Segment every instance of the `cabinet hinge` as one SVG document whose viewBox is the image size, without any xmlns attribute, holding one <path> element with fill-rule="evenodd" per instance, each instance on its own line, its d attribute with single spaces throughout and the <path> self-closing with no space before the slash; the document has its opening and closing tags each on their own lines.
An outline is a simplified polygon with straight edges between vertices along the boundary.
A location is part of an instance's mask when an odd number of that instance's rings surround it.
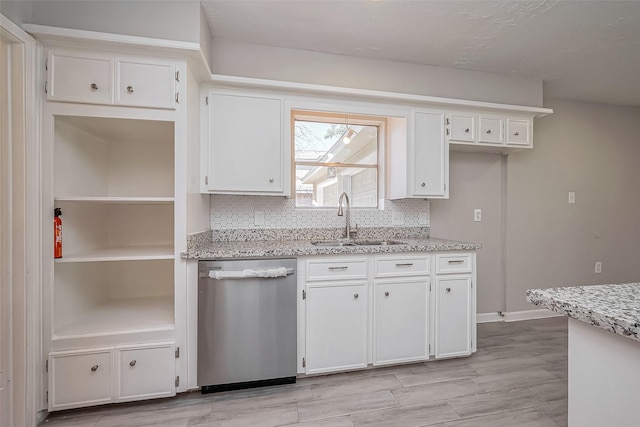
<svg viewBox="0 0 640 427">
<path fill-rule="evenodd" d="M 49 372 L 49 364 L 47 359 L 45 362 L 45 371 L 48 372 Z"/>
<path fill-rule="evenodd" d="M 180 377 L 178 376 L 176 376 L 175 383 L 175 387 L 178 387 L 180 383 Z"/>
<path fill-rule="evenodd" d="M 306 300 L 306 290 L 303 290 L 302 293 L 302 299 L 305 300 Z"/>
<path fill-rule="evenodd" d="M 432 286 L 433 285 L 429 284 L 429 289 L 430 293 L 432 290 Z"/>
<path fill-rule="evenodd" d="M 209 97 L 207 97 L 209 96 L 205 97 L 205 105 L 208 105 L 209 103 Z"/>
<path fill-rule="evenodd" d="M 176 71 L 175 75 L 175 79 L 178 83 L 180 81 L 179 76 L 180 71 Z"/>
<path fill-rule="evenodd" d="M 46 58 L 45 61 L 45 70 L 48 71 L 48 58 Z"/>
<path fill-rule="evenodd" d="M 428 352 L 430 355 L 431 351 L 431 346 L 432 345 L 428 344 Z"/>
<path fill-rule="evenodd" d="M 447 186 L 445 183 L 444 185 L 444 189 L 446 192 L 447 188 Z"/>
<path fill-rule="evenodd" d="M 49 82 L 45 81 L 44 88 L 45 94 L 49 93 L 48 92 L 48 83 Z"/>
<path fill-rule="evenodd" d="M 180 94 L 178 91 L 176 94 L 175 101 L 176 103 L 180 103 Z"/>
<path fill-rule="evenodd" d="M 48 391 L 45 391 L 45 402 L 48 403 L 48 397 L 49 399 Z"/>
<path fill-rule="evenodd" d="M 208 185 L 208 176 L 205 176 L 205 185 Z"/>
<path fill-rule="evenodd" d="M 180 349 L 178 346 L 175 351 L 175 358 L 179 358 L 180 356 Z"/>
<path fill-rule="evenodd" d="M 470 282 L 470 287 L 473 288 L 473 281 Z"/>
<path fill-rule="evenodd" d="M 448 136 L 450 133 L 449 128 L 446 128 L 446 135 Z"/>
<path fill-rule="evenodd" d="M 448 125 L 450 124 L 450 120 L 447 116 L 447 118 L 445 118 L 445 122 L 447 126 Z"/>
<path fill-rule="evenodd" d="M 306 367 L 306 360 L 303 356 L 302 361 L 302 367 Z"/>
</svg>

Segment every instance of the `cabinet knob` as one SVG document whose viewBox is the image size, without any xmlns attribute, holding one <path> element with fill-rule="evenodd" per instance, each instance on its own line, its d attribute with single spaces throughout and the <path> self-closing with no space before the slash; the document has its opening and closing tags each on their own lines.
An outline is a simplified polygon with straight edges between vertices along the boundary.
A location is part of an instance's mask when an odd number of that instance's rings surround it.
<svg viewBox="0 0 640 427">
<path fill-rule="evenodd" d="M 98 370 L 99 366 L 100 365 L 95 365 L 90 368 L 91 372 L 96 372 Z"/>
<path fill-rule="evenodd" d="M 274 182 L 274 179 L 273 178 L 269 178 L 269 182 L 272 183 Z"/>
<path fill-rule="evenodd" d="M 132 367 L 134 367 L 136 364 L 136 360 L 131 360 L 133 361 L 130 361 L 129 365 Z"/>
<path fill-rule="evenodd" d="M 388 297 L 390 294 L 388 291 L 383 294 Z"/>
<path fill-rule="evenodd" d="M 93 90 L 98 90 L 98 85 L 95 83 L 91 83 L 90 88 Z"/>
<path fill-rule="evenodd" d="M 131 86 L 127 86 L 127 91 L 128 93 L 132 93 L 134 92 L 134 88 Z"/>
<path fill-rule="evenodd" d="M 451 292 L 451 288 L 448 287 L 445 289 L 447 293 Z"/>
<path fill-rule="evenodd" d="M 490 129 L 486 131 L 487 134 L 491 134 L 491 130 Z"/>
<path fill-rule="evenodd" d="M 355 300 L 356 299 L 360 296 L 356 293 L 354 295 Z"/>
<path fill-rule="evenodd" d="M 515 132 L 514 135 L 515 136 L 519 136 L 519 132 Z"/>
<path fill-rule="evenodd" d="M 465 133 L 469 133 L 470 131 L 469 127 L 468 129 L 467 127 L 465 130 Z"/>
<path fill-rule="evenodd" d="M 424 183 L 423 181 L 421 184 L 422 187 L 425 187 L 426 185 L 425 181 Z"/>
</svg>

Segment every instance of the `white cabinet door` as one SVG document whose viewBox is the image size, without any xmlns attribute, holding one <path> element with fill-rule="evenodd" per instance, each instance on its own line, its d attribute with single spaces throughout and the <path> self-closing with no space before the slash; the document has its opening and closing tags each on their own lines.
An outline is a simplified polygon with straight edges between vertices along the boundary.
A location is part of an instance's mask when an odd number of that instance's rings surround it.
<svg viewBox="0 0 640 427">
<path fill-rule="evenodd" d="M 444 124 L 444 113 L 425 110 L 417 110 L 414 115 L 415 127 L 413 146 L 413 176 L 412 183 L 413 189 L 412 193 L 414 197 L 448 198 L 448 145 L 445 139 Z"/>
<path fill-rule="evenodd" d="M 209 96 L 209 165 L 207 190 L 216 193 L 255 194 L 268 194 L 285 195 L 283 153 L 284 148 L 283 133 L 283 102 L 281 98 L 256 95 L 247 95 L 223 94 L 212 92 Z"/>
<path fill-rule="evenodd" d="M 531 137 L 532 119 L 517 119 L 507 118 L 507 144 L 520 145 L 527 146 L 531 145 Z"/>
<path fill-rule="evenodd" d="M 469 355 L 471 351 L 471 315 L 472 311 L 471 302 L 471 275 L 453 275 L 436 277 L 435 326 L 435 358 L 440 358 Z"/>
<path fill-rule="evenodd" d="M 420 279 L 397 279 L 391 282 L 379 282 L 375 283 L 374 303 L 373 358 L 374 365 L 379 365 L 424 360 L 428 359 L 428 345 L 427 341 L 428 329 L 428 298 L 429 278 Z"/>
<path fill-rule="evenodd" d="M 479 116 L 479 128 L 478 141 L 481 143 L 500 144 L 504 143 L 504 135 L 503 131 L 504 125 L 504 121 L 503 117 Z"/>
<path fill-rule="evenodd" d="M 116 104 L 130 106 L 175 109 L 176 93 L 176 68 L 174 63 L 151 62 L 136 60 L 126 60 L 118 59 L 116 63 Z"/>
<path fill-rule="evenodd" d="M 367 337 L 368 333 L 367 316 L 367 281 L 362 282 L 322 283 L 322 285 L 307 285 L 306 304 L 306 374 L 363 368 L 367 366 Z"/>
<path fill-rule="evenodd" d="M 450 129 L 449 140 L 454 141 L 474 143 L 476 136 L 476 132 L 475 128 L 476 118 L 474 114 L 456 113 L 451 113 L 449 119 L 449 127 Z"/>
<path fill-rule="evenodd" d="M 173 344 L 157 344 L 159 345 L 117 347 L 115 354 L 117 378 L 117 401 L 128 401 L 171 396 L 175 395 L 175 360 Z"/>
<path fill-rule="evenodd" d="M 87 351 L 71 351 L 51 353 L 49 363 L 49 411 L 97 405 L 111 402 L 112 395 L 112 349 L 96 349 Z"/>
<path fill-rule="evenodd" d="M 48 100 L 84 103 L 107 104 L 112 103 L 112 89 L 113 59 L 109 57 L 81 55 L 62 52 L 58 53 L 50 53 L 46 64 L 49 72 L 47 95 Z"/>
</svg>

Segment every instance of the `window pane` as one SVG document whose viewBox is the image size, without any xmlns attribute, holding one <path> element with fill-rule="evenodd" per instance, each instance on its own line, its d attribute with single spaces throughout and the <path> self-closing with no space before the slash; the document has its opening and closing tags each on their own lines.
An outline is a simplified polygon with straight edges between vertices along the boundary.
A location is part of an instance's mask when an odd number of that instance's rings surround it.
<svg viewBox="0 0 640 427">
<path fill-rule="evenodd" d="M 351 207 L 377 207 L 377 168 L 348 167 L 350 168 L 319 166 L 308 166 L 296 165 L 296 207 L 337 207 L 340 194 L 344 191 L 349 195 Z"/>
<path fill-rule="evenodd" d="M 374 126 L 369 126 L 353 124 L 348 126 L 341 124 L 304 121 L 295 120 L 295 162 L 304 162 L 362 164 L 377 165 L 377 152 L 378 128 Z"/>
</svg>

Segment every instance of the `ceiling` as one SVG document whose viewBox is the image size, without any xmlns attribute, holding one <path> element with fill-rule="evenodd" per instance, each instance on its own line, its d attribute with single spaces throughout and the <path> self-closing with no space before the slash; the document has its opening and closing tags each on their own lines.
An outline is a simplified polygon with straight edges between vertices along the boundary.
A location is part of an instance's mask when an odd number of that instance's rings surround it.
<svg viewBox="0 0 640 427">
<path fill-rule="evenodd" d="M 615 104 L 640 106 L 640 1 L 589 1 L 569 0 L 565 1 L 417 0 L 203 0 L 203 5 L 214 39 L 268 45 L 377 59 L 543 78 L 545 98 L 561 98 Z"/>
</svg>

